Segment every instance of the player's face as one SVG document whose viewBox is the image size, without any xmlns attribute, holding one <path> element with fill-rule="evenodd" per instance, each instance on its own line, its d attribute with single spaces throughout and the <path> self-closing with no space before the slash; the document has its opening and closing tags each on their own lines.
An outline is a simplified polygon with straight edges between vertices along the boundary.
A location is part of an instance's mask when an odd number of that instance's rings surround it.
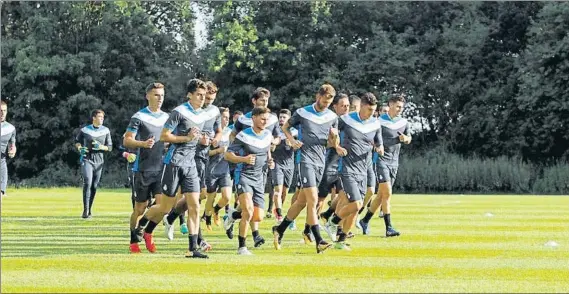
<svg viewBox="0 0 569 294">
<path fill-rule="evenodd" d="M 361 101 L 357 100 L 358 101 L 353 101 L 353 102 L 350 106 L 350 110 L 348 111 L 353 112 L 358 112 L 360 111 Z"/>
<path fill-rule="evenodd" d="M 146 94 L 146 97 L 150 106 L 152 107 L 156 107 L 160 109 L 163 103 L 165 94 L 163 88 L 158 88 L 160 89 L 153 89 Z"/>
<path fill-rule="evenodd" d="M 334 98 L 333 95 L 323 95 L 317 94 L 317 98 L 316 103 L 319 110 L 320 111 L 322 111 L 326 109 L 330 106 L 333 101 Z"/>
<path fill-rule="evenodd" d="M 98 126 L 103 125 L 104 119 L 104 114 L 102 113 L 98 113 L 97 115 L 93 117 L 93 125 Z"/>
<path fill-rule="evenodd" d="M 206 89 L 202 88 L 197 88 L 195 92 L 191 93 L 188 93 L 188 95 L 189 101 L 193 108 L 196 109 L 202 108 L 204 104 L 206 93 Z"/>
<path fill-rule="evenodd" d="M 7 111 L 7 105 L 1 105 L 0 112 L 1 110 L 1 122 L 5 122 L 8 109 Z"/>
<path fill-rule="evenodd" d="M 266 114 L 256 115 L 258 116 L 253 116 L 253 122 L 255 127 L 259 129 L 265 129 L 270 114 L 268 113 L 264 113 Z"/>
<path fill-rule="evenodd" d="M 279 125 L 282 126 L 290 119 L 290 116 L 286 114 L 282 113 L 284 114 L 279 114 Z"/>
<path fill-rule="evenodd" d="M 237 121 L 241 115 L 242 114 L 234 114 L 233 119 L 233 123 L 237 122 Z"/>
<path fill-rule="evenodd" d="M 404 102 L 398 101 L 396 102 L 391 102 L 389 105 L 389 115 L 392 117 L 400 116 L 404 108 Z"/>
<path fill-rule="evenodd" d="M 229 123 L 229 112 L 227 111 L 223 112 L 222 111 L 221 118 L 222 128 L 225 128 Z"/>
<path fill-rule="evenodd" d="M 389 108 L 390 110 L 389 106 L 382 106 L 379 112 L 379 115 L 382 115 L 389 112 Z"/>
<path fill-rule="evenodd" d="M 377 105 L 370 105 L 362 104 L 359 111 L 359 115 L 362 120 L 366 120 L 370 118 L 374 113 L 377 107 Z"/>
<path fill-rule="evenodd" d="M 337 115 L 340 116 L 345 114 L 349 112 L 350 106 L 349 99 L 345 98 L 344 99 L 340 99 L 336 105 L 335 104 L 334 109 Z"/>
<path fill-rule="evenodd" d="M 208 106 L 212 104 L 215 101 L 217 93 L 207 93 L 205 97 L 204 106 Z"/>
<path fill-rule="evenodd" d="M 257 99 L 254 99 L 252 100 L 255 107 L 266 107 L 268 106 L 269 98 L 268 96 L 263 96 Z"/>
</svg>

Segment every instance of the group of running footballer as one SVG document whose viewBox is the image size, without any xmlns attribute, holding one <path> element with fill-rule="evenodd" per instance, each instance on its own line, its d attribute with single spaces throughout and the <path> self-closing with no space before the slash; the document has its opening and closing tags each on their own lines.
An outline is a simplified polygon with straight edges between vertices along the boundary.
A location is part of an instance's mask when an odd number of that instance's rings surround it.
<svg viewBox="0 0 569 294">
<path fill-rule="evenodd" d="M 189 258 L 208 258 L 206 252 L 213 248 L 203 237 L 200 222 L 205 221 L 207 230 L 212 230 L 212 225 L 223 226 L 229 239 L 234 239 L 234 223 L 238 223 L 238 255 L 251 255 L 246 240 L 251 228 L 255 248 L 266 243 L 259 231 L 259 224 L 265 218 L 275 218 L 276 223 L 272 228 L 274 249 L 280 250 L 287 229 L 296 229 L 295 219 L 306 208 L 306 222 L 302 233 L 305 244 L 315 244 L 317 254 L 333 246 L 338 249 L 352 250 L 346 240 L 355 236 L 351 231 L 354 226 L 361 229 L 364 235 L 370 234 L 370 221 L 378 211 L 385 223 L 387 237 L 400 235 L 391 224 L 390 200 L 397 173 L 401 144 L 410 144 L 411 138 L 408 121 L 400 116 L 406 103 L 403 94 L 392 95 L 386 105 L 378 106 L 378 100 L 371 92 L 359 96 L 338 94 L 332 85 L 324 84 L 317 90 L 314 103 L 294 110 L 281 109 L 277 115 L 267 108 L 271 92 L 261 86 L 251 94 L 252 110 L 245 114 L 236 110 L 231 118 L 230 108 L 214 106 L 218 88 L 213 82 L 191 79 L 186 86 L 186 102 L 174 108 L 169 114 L 161 110 L 165 95 L 164 84 L 152 82 L 145 90 L 148 106 L 135 113 L 131 118 L 118 155 L 127 159 L 133 208 L 130 220 L 130 253 L 141 253 L 139 243 L 144 241 L 146 249 L 153 253 L 158 251 L 152 235 L 158 223 L 163 222 L 167 239 L 174 239 L 174 223 L 179 218 L 181 233 L 188 234 L 189 246 L 185 256 Z M 81 129 L 74 145 L 79 152 L 83 179 L 83 218 L 91 218 L 91 212 L 104 161 L 103 154 L 112 150 L 110 131 L 103 125 L 105 113 L 98 108 L 92 112 L 92 124 Z M 288 212 L 284 213 L 282 208 L 290 189 L 295 189 Z M 320 234 L 320 222 L 332 242 L 325 241 Z M 268 208 L 265 212 L 265 193 L 268 184 L 270 192 Z M 205 200 L 204 213 L 200 215 L 201 204 Z M 367 208 L 364 218 L 358 218 Z M 233 193 L 235 202 L 230 204 Z"/>
</svg>

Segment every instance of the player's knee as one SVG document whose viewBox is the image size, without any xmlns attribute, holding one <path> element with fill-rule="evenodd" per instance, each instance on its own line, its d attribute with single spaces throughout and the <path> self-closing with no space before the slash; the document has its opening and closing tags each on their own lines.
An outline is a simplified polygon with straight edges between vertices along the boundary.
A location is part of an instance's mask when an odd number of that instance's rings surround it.
<svg viewBox="0 0 569 294">
<path fill-rule="evenodd" d="M 253 217 L 254 210 L 252 206 L 246 205 L 248 206 L 242 207 L 242 213 L 241 211 L 242 219 L 249 221 L 251 221 Z"/>
<path fill-rule="evenodd" d="M 143 203 L 143 205 L 140 205 L 140 203 L 136 203 L 135 208 L 134 210 L 136 214 L 140 216 L 141 215 L 143 215 L 146 208 L 146 203 Z"/>
<path fill-rule="evenodd" d="M 256 222 L 261 222 L 264 218 L 264 212 L 261 208 L 255 207 L 253 213 L 251 221 Z"/>
</svg>

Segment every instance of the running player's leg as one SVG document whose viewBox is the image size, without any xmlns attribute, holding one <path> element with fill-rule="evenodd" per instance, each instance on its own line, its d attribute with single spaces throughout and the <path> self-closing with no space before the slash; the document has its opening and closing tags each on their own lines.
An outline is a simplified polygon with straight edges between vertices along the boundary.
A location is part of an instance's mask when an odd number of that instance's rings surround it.
<svg viewBox="0 0 569 294">
<path fill-rule="evenodd" d="M 186 200 L 188 215 L 187 220 L 189 231 L 189 241 L 188 252 L 186 253 L 186 257 L 193 258 L 208 258 L 208 256 L 199 251 L 201 243 L 199 239 L 200 231 L 200 219 L 199 215 L 200 209 L 200 190 L 201 192 L 200 181 L 196 169 L 188 167 L 185 167 L 183 171 L 181 186 L 181 190 Z"/>
<path fill-rule="evenodd" d="M 93 177 L 93 181 L 91 187 L 91 196 L 89 200 L 89 208 L 88 215 L 91 216 L 92 214 L 92 208 L 97 190 L 99 184 L 101 179 L 103 168 L 103 163 L 94 166 Z"/>
<path fill-rule="evenodd" d="M 274 243 L 275 249 L 280 250 L 281 246 L 281 241 L 284 235 L 284 233 L 288 227 L 296 218 L 300 213 L 306 206 L 306 199 L 302 188 L 298 188 L 294 195 L 292 200 L 294 201 L 288 210 L 286 215 L 283 220 L 278 226 L 274 226 L 272 229 L 274 237 Z"/>
<path fill-rule="evenodd" d="M 354 222 L 349 219 L 356 216 L 363 203 L 363 199 L 366 189 L 366 178 L 360 179 L 353 176 L 340 175 L 341 190 L 348 200 L 347 204 L 343 205 L 342 207 L 338 206 L 334 215 L 328 222 L 326 225 L 329 229 L 332 226 L 337 227 L 340 222 L 344 219 L 348 220 L 345 224 L 344 231 L 348 232 Z M 344 242 L 346 237 L 345 232 L 338 237 L 338 242 Z"/>
<path fill-rule="evenodd" d="M 136 230 L 139 217 L 143 215 L 150 199 L 152 198 L 152 194 L 159 194 L 161 191 L 155 191 L 157 186 L 159 188 L 160 173 L 146 172 L 136 172 L 133 180 L 134 187 L 135 205 L 131 214 L 130 221 L 130 253 L 141 253 L 138 244 L 142 239 L 142 230 L 140 229 Z"/>
<path fill-rule="evenodd" d="M 0 191 L 3 197 L 6 193 L 7 185 L 8 174 L 6 160 L 5 158 L 1 158 L 0 166 L 1 172 L 0 187 Z"/>
<path fill-rule="evenodd" d="M 272 175 L 270 171 L 265 172 L 265 183 L 264 187 L 266 191 L 267 189 L 269 193 L 268 202 L 268 206 L 266 216 L 269 219 L 273 217 L 274 196 L 274 191 L 272 183 Z"/>
<path fill-rule="evenodd" d="M 180 178 L 179 175 L 179 167 L 171 165 L 166 165 L 164 168 L 161 179 L 161 184 L 162 194 L 155 196 L 161 198 L 159 203 L 149 208 L 139 221 L 138 226 L 139 229 L 144 228 L 143 238 L 147 249 L 151 252 L 156 252 L 156 247 L 154 243 L 152 234 L 158 223 L 162 220 L 164 215 L 170 211 L 174 205 L 176 200 L 176 191 L 178 187 Z"/>
<path fill-rule="evenodd" d="M 283 171 L 278 164 L 274 169 L 270 170 L 271 176 L 272 185 L 274 193 L 273 200 L 275 208 L 276 218 L 277 223 L 282 222 L 282 206 L 283 202 L 282 197 L 283 193 L 284 179 L 285 176 Z"/>
<path fill-rule="evenodd" d="M 217 183 L 218 179 L 219 178 L 209 173 L 207 173 L 205 178 L 206 194 L 207 192 L 206 204 L 204 210 L 206 212 L 206 216 L 209 220 L 209 227 L 207 220 L 206 223 L 207 229 L 211 231 L 211 220 L 214 213 L 214 204 L 217 193 L 219 187 Z M 218 225 L 218 223 L 215 224 Z"/>
<path fill-rule="evenodd" d="M 253 255 L 247 248 L 246 244 L 246 240 L 248 228 L 253 217 L 254 206 L 251 193 L 241 193 L 239 196 L 239 201 L 242 212 L 234 212 L 234 218 L 240 218 L 239 228 L 238 243 L 238 255 Z"/>
<path fill-rule="evenodd" d="M 94 166 L 88 161 L 83 161 L 81 165 L 81 171 L 83 179 L 83 209 L 82 218 L 89 218 L 89 206 L 91 194 L 91 188 L 93 181 Z"/>
<path fill-rule="evenodd" d="M 386 236 L 397 236 L 400 234 L 392 227 L 390 215 L 390 201 L 393 183 L 396 177 L 397 170 L 396 167 L 389 167 L 385 165 L 378 165 L 377 176 L 379 184 L 378 195 L 372 202 L 370 207 L 364 218 L 360 222 L 364 234 L 369 234 L 369 223 L 374 214 L 381 208 L 386 226 Z M 386 220 L 386 214 L 389 214 L 389 215 Z"/>
<path fill-rule="evenodd" d="M 231 184 L 228 185 L 230 186 L 223 186 L 220 188 L 221 194 L 221 198 L 213 208 L 213 213 L 214 223 L 219 226 L 220 222 L 219 211 L 224 207 L 230 202 L 231 195 L 232 193 L 231 188 Z"/>
<path fill-rule="evenodd" d="M 265 199 L 264 194 L 265 188 L 260 186 L 255 187 L 255 185 L 251 185 L 253 193 L 252 192 L 253 214 L 251 219 L 252 227 L 251 225 L 252 230 L 252 234 L 254 239 L 254 246 L 259 247 L 265 243 L 264 238 L 260 235 L 259 230 L 259 225 L 262 221 L 264 216 Z"/>
</svg>

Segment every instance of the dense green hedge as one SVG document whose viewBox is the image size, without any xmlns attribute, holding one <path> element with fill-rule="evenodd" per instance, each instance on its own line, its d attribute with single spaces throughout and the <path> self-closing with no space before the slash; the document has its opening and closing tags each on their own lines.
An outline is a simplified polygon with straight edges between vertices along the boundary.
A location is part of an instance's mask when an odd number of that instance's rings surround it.
<svg viewBox="0 0 569 294">
<path fill-rule="evenodd" d="M 502 157 L 494 159 L 466 158 L 437 149 L 423 154 L 403 154 L 394 189 L 396 193 L 504 193 L 527 194 L 569 194 L 569 165 L 565 163 L 558 163 L 552 166 L 542 167 L 520 161 L 521 160 Z M 36 186 L 40 187 L 53 186 L 81 186 L 80 168 L 72 169 L 63 164 L 51 166 L 34 178 L 11 182 L 17 186 Z M 124 187 L 127 182 L 126 167 L 124 162 L 115 160 L 108 160 L 105 167 L 101 185 L 105 187 Z"/>
</svg>

